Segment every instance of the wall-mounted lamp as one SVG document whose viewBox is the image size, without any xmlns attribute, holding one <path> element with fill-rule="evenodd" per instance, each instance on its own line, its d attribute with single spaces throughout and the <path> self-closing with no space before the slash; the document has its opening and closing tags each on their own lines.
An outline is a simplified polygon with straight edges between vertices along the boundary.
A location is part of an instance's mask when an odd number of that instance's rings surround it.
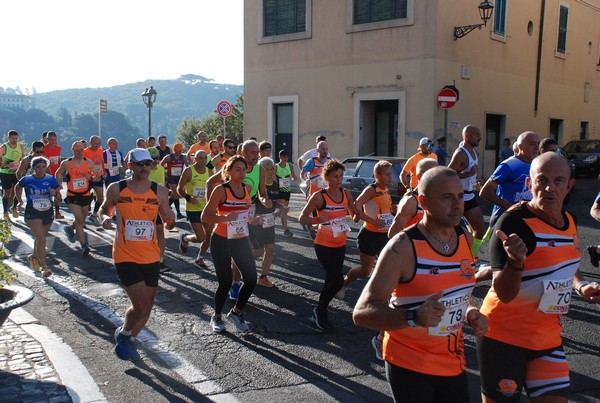
<svg viewBox="0 0 600 403">
<path fill-rule="evenodd" d="M 478 7 L 479 11 L 483 24 L 470 25 L 454 27 L 454 39 L 462 38 L 475 29 L 480 29 L 484 26 L 486 26 L 487 22 L 491 17 L 492 11 L 493 13 L 494 6 L 491 2 L 486 0 L 481 2 Z"/>
</svg>

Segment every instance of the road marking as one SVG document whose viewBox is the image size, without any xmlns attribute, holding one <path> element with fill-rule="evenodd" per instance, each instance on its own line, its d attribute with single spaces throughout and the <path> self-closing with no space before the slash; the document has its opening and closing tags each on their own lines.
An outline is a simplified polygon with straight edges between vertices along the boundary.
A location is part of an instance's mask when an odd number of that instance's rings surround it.
<svg viewBox="0 0 600 403">
<path fill-rule="evenodd" d="M 213 401 L 224 402 L 239 402 L 234 396 L 226 393 L 221 393 L 222 389 L 217 383 L 210 381 L 208 376 L 183 357 L 173 352 L 155 336 L 146 330 L 142 330 L 136 339 L 142 346 L 156 354 L 159 358 L 168 368 L 176 373 L 195 390 Z M 26 275 L 50 286 L 63 295 L 67 295 L 77 300 L 103 317 L 116 327 L 122 325 L 123 319 L 114 310 L 89 296 L 80 292 L 78 288 L 67 279 L 54 275 L 47 281 L 38 276 L 27 266 L 18 261 L 11 259 L 11 267 L 21 275 Z M 13 236 L 22 241 L 18 248 L 22 253 L 25 249 L 22 239 L 13 232 Z M 23 253 L 31 253 L 31 246 L 28 250 Z M 213 399 L 207 395 L 215 395 Z M 27 237 L 25 233 L 19 232 Z M 61 372 L 61 379 L 64 379 Z"/>
</svg>

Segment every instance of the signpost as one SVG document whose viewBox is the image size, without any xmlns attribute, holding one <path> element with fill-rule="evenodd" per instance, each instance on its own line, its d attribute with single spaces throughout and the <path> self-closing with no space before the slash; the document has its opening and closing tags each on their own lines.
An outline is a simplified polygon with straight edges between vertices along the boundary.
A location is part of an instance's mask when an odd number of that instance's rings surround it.
<svg viewBox="0 0 600 403">
<path fill-rule="evenodd" d="M 99 102 L 98 124 L 99 128 L 98 132 L 98 136 L 101 137 L 101 114 L 106 113 L 107 113 L 107 100 L 103 99 L 100 99 Z"/>
<path fill-rule="evenodd" d="M 438 94 L 437 99 L 437 103 L 439 107 L 444 109 L 444 136 L 448 135 L 448 109 L 452 108 L 458 101 L 459 97 L 458 89 L 453 86 L 445 86 Z"/>
<path fill-rule="evenodd" d="M 217 108 L 217 113 L 221 116 L 223 117 L 223 136 L 226 137 L 226 118 L 231 115 L 232 111 L 232 105 L 227 101 L 222 101 L 218 103 Z"/>
</svg>

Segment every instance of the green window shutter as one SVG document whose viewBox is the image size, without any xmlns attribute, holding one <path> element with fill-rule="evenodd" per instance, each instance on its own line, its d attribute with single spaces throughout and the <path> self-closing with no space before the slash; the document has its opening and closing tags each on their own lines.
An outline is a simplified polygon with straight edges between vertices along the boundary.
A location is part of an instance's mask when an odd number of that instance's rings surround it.
<svg viewBox="0 0 600 403">
<path fill-rule="evenodd" d="M 557 50 L 560 52 L 564 53 L 566 50 L 567 27 L 568 23 L 568 8 L 564 6 L 560 6 L 559 27 L 558 37 Z"/>
<path fill-rule="evenodd" d="M 354 24 L 359 24 L 398 19 L 402 19 L 407 17 L 407 4 L 408 0 L 354 0 Z"/>
<path fill-rule="evenodd" d="M 263 0 L 263 6 L 264 36 L 280 35 L 299 32 L 304 32 L 306 29 L 306 0 Z"/>
</svg>

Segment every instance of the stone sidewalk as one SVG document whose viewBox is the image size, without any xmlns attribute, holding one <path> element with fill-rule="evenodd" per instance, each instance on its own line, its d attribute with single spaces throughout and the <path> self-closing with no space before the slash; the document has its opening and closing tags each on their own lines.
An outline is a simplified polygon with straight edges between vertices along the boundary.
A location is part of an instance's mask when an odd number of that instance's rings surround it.
<svg viewBox="0 0 600 403">
<path fill-rule="evenodd" d="M 72 402 L 71 398 L 39 341 L 34 338 L 9 318 L 0 328 L 0 402 L 48 402 L 52 403 L 67 402 Z"/>
</svg>

